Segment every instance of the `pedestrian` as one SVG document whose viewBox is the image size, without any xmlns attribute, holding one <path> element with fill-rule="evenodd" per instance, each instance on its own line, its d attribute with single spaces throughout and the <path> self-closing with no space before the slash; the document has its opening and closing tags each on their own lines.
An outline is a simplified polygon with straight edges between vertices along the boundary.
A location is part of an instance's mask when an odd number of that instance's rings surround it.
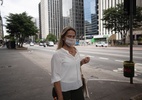
<svg viewBox="0 0 142 100">
<path fill-rule="evenodd" d="M 55 90 L 54 92 L 56 92 L 58 100 L 85 100 L 84 97 L 82 87 L 83 84 L 82 83 L 81 72 L 80 67 L 84 64 L 88 63 L 90 60 L 89 56 L 82 59 L 81 58 L 78 51 L 74 46 L 76 41 L 76 34 L 77 34 L 75 29 L 71 27 L 67 26 L 69 27 L 66 27 L 62 30 L 59 42 L 58 43 L 57 51 L 53 54 L 51 61 L 51 83 L 53 83 Z"/>
</svg>

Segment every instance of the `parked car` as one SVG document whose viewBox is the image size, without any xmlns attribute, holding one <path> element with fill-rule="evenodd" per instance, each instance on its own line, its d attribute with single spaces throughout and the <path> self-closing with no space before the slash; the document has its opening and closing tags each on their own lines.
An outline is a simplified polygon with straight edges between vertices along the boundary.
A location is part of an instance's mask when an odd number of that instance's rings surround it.
<svg viewBox="0 0 142 100">
<path fill-rule="evenodd" d="M 54 42 L 52 41 L 48 41 L 47 44 L 47 46 L 54 46 Z"/>
<path fill-rule="evenodd" d="M 34 46 L 34 43 L 32 42 L 30 42 L 30 46 Z"/>
<path fill-rule="evenodd" d="M 44 44 L 45 43 L 41 42 L 40 41 L 39 46 L 43 46 Z"/>
<path fill-rule="evenodd" d="M 108 47 L 108 43 L 106 42 L 98 42 L 94 45 L 96 45 L 96 47 Z"/>
</svg>

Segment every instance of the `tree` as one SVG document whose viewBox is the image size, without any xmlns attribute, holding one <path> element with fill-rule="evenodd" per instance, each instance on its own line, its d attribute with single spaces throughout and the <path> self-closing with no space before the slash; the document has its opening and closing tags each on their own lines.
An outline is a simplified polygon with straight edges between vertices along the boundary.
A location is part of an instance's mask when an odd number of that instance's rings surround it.
<svg viewBox="0 0 142 100">
<path fill-rule="evenodd" d="M 115 33 L 119 33 L 121 34 L 121 38 L 123 41 L 125 45 L 125 41 L 127 34 L 127 33 L 129 30 L 129 16 L 125 14 L 124 9 L 123 11 L 124 4 L 122 3 L 123 4 L 119 4 L 115 7 L 107 8 L 109 9 L 104 10 L 103 14 L 103 18 L 102 19 L 104 23 L 103 24 L 106 29 L 113 31 L 115 31 Z M 134 15 L 133 28 L 138 28 L 142 26 L 142 7 L 136 7 L 136 15 Z"/>
<path fill-rule="evenodd" d="M 22 47 L 25 39 L 26 38 L 30 36 L 36 35 L 36 34 L 38 31 L 37 27 L 35 26 L 33 20 L 32 22 L 32 17 L 27 15 L 27 14 L 28 13 L 24 12 L 20 14 L 14 14 L 10 13 L 9 16 L 6 17 L 6 23 L 7 21 L 6 26 L 7 31 L 11 37 L 13 37 L 16 41 L 17 39 L 17 46 Z"/>
<path fill-rule="evenodd" d="M 53 41 L 55 43 L 57 41 L 57 37 L 53 34 L 48 34 L 46 38 L 47 41 Z"/>
</svg>

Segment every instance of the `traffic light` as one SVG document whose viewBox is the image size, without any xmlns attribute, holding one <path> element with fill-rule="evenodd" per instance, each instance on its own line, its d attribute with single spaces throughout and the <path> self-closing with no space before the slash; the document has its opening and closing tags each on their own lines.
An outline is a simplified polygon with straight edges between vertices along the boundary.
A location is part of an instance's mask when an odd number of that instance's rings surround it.
<svg viewBox="0 0 142 100">
<path fill-rule="evenodd" d="M 124 11 L 126 15 L 130 15 L 130 8 L 131 6 L 132 7 L 131 5 L 130 7 L 131 3 L 131 1 L 133 5 L 133 14 L 134 16 L 136 13 L 136 0 L 124 0 Z"/>
</svg>

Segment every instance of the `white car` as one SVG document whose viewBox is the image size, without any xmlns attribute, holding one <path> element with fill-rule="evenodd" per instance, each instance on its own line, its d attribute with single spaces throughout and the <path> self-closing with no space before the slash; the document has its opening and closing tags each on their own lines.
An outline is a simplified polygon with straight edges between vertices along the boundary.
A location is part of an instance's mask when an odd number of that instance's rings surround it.
<svg viewBox="0 0 142 100">
<path fill-rule="evenodd" d="M 104 42 L 98 42 L 94 45 L 96 45 L 96 47 L 108 47 L 108 43 Z"/>
<path fill-rule="evenodd" d="M 54 42 L 52 41 L 48 41 L 47 44 L 47 46 L 54 46 Z"/>
<path fill-rule="evenodd" d="M 41 42 L 40 41 L 39 46 L 43 46 L 45 44 Z"/>
<path fill-rule="evenodd" d="M 34 43 L 32 42 L 30 42 L 30 46 L 34 46 Z"/>
</svg>

